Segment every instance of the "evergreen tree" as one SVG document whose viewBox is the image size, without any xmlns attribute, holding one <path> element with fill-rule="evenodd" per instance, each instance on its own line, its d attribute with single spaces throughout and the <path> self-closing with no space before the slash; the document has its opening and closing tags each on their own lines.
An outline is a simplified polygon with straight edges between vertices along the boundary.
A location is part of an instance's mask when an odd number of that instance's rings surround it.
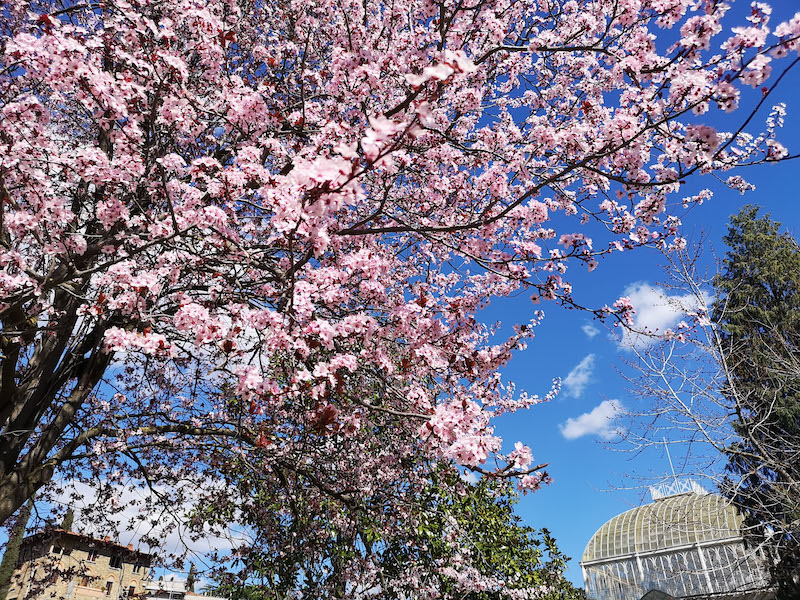
<svg viewBox="0 0 800 600">
<path fill-rule="evenodd" d="M 186 588 L 187 592 L 194 592 L 195 590 L 196 577 L 197 573 L 194 563 L 190 563 L 190 567 L 187 575 Z"/>
<path fill-rule="evenodd" d="M 772 550 L 775 562 L 772 569 L 779 598 L 799 598 L 798 573 L 800 566 L 800 409 L 800 364 L 797 357 L 800 350 L 800 248 L 791 236 L 780 233 L 780 224 L 765 216 L 758 218 L 758 207 L 747 206 L 733 217 L 725 241 L 729 249 L 715 282 L 717 297 L 713 318 L 720 326 L 723 367 L 726 371 L 727 386 L 723 391 L 735 409 L 733 424 L 738 440 L 726 448 L 728 476 L 722 490 L 746 516 L 747 538 Z"/>
<path fill-rule="evenodd" d="M 325 557 L 312 560 L 302 554 L 292 556 L 286 553 L 280 557 L 250 555 L 239 565 L 246 567 L 237 573 L 227 573 L 220 577 L 218 585 L 210 589 L 211 594 L 237 600 L 269 600 L 289 598 L 296 594 L 306 597 L 324 597 L 320 590 L 338 585 L 336 570 L 346 557 L 354 552 L 354 545 L 361 543 L 380 574 L 381 584 L 417 577 L 423 584 L 423 588 L 437 591 L 440 600 L 498 600 L 511 597 L 535 597 L 541 600 L 584 600 L 584 591 L 573 586 L 563 575 L 569 559 L 557 548 L 556 541 L 547 529 L 537 529 L 524 525 L 515 511 L 517 496 L 510 481 L 499 478 L 484 477 L 475 486 L 461 482 L 458 472 L 452 469 L 443 469 L 431 474 L 426 497 L 413 499 L 417 508 L 414 518 L 422 543 L 409 545 L 405 540 L 381 536 L 375 524 L 366 519 L 352 525 L 357 535 L 350 539 L 342 535 L 332 537 Z M 417 590 L 407 589 L 400 593 L 387 584 L 380 598 L 395 599 L 421 596 Z M 463 580 L 481 581 L 480 589 L 471 589 Z M 350 597 L 345 589 L 334 589 L 333 597 Z M 470 553 L 470 561 L 465 565 L 463 552 Z"/>
<path fill-rule="evenodd" d="M 69 508 L 62 521 L 61 529 L 68 532 L 72 531 L 72 527 L 74 522 L 74 512 L 72 508 Z"/>
<path fill-rule="evenodd" d="M 0 600 L 5 600 L 10 587 L 12 576 L 16 567 L 22 541 L 24 537 L 28 521 L 33 508 L 33 501 L 31 498 L 21 510 L 13 527 L 10 533 L 9 538 L 0 566 Z"/>
<path fill-rule="evenodd" d="M 382 565 L 388 577 L 398 576 L 412 563 L 428 565 L 431 577 L 438 579 L 434 586 L 445 598 L 465 600 L 495 600 L 514 595 L 525 597 L 536 589 L 548 590 L 539 596 L 542 600 L 579 600 L 585 597 L 582 589 L 575 588 L 563 575 L 569 560 L 558 548 L 555 539 L 546 528 L 538 530 L 524 524 L 514 510 L 519 498 L 508 481 L 487 477 L 455 494 L 449 492 L 456 484 L 448 479 L 459 476 L 450 470 L 434 474 L 427 509 L 420 517 L 420 529 L 427 542 L 421 547 L 415 548 L 402 544 L 387 543 Z M 449 568 L 452 563 L 458 564 L 459 548 L 468 548 L 472 556 L 472 577 L 494 579 L 502 584 L 498 586 L 489 585 L 484 591 L 466 591 L 457 583 L 459 568 Z"/>
</svg>

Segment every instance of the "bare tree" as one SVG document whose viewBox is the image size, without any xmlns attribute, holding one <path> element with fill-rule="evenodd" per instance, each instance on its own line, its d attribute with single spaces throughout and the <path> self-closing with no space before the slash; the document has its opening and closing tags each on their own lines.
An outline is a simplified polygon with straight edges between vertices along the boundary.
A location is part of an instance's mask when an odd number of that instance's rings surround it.
<svg viewBox="0 0 800 600">
<path fill-rule="evenodd" d="M 627 361 L 631 391 L 646 400 L 646 406 L 631 411 L 625 439 L 638 453 L 668 441 L 679 472 L 708 482 L 734 504 L 744 515 L 743 535 L 753 550 L 764 550 L 772 560 L 770 569 L 781 598 L 798 597 L 798 548 L 800 544 L 800 436 L 796 435 L 798 424 L 797 392 L 800 388 L 800 359 L 797 354 L 800 332 L 781 311 L 760 310 L 757 315 L 746 314 L 758 304 L 754 292 L 742 294 L 745 282 L 726 283 L 726 265 L 737 258 L 729 252 L 719 274 L 712 277 L 700 270 L 699 254 L 680 253 L 667 256 L 666 267 L 673 300 L 688 318 L 673 331 L 667 331 L 658 338 L 632 347 L 634 358 Z M 778 260 L 783 280 L 800 278 L 785 261 Z M 750 265 L 748 273 L 764 286 L 769 274 Z M 791 243 L 791 255 L 798 257 L 798 245 L 786 236 L 780 236 L 781 244 Z M 752 211 L 742 217 L 752 221 L 756 213 Z M 785 292 L 776 302 L 790 302 Z M 746 324 L 746 336 L 736 325 Z M 775 250 L 766 254 L 775 263 Z M 750 248 L 749 259 L 756 261 Z"/>
</svg>

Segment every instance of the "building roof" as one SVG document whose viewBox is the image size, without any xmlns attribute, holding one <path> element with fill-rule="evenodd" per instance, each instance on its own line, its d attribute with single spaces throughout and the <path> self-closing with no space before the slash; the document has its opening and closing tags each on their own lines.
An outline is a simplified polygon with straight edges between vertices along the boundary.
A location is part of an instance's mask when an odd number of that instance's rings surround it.
<svg viewBox="0 0 800 600">
<path fill-rule="evenodd" d="M 186 590 L 186 581 L 178 578 L 174 575 L 170 575 L 165 579 L 146 583 L 145 588 L 147 593 L 146 598 L 158 598 L 163 597 L 162 593 L 165 593 L 174 598 L 179 598 L 183 600 L 228 600 L 224 598 L 215 596 L 207 596 Z"/>
<path fill-rule="evenodd" d="M 642 596 L 641 600 L 674 600 L 674 597 L 666 593 L 656 589 L 648 591 L 644 596 Z"/>
<path fill-rule="evenodd" d="M 166 580 L 151 581 L 146 583 L 145 588 L 148 592 L 164 591 L 169 592 L 175 592 L 186 593 L 186 585 L 184 581 L 175 579 L 168 579 Z"/>
<path fill-rule="evenodd" d="M 651 503 L 625 512 L 609 520 L 592 536 L 583 554 L 582 563 L 606 560 L 639 553 L 650 553 L 677 547 L 740 537 L 742 518 L 726 499 L 714 494 L 692 492 L 661 498 Z"/>
<path fill-rule="evenodd" d="M 123 545 L 108 538 L 100 539 L 85 534 L 53 528 L 49 528 L 40 531 L 25 538 L 22 542 L 23 546 L 31 544 L 41 543 L 47 540 L 67 537 L 87 543 L 96 546 L 109 548 L 121 553 L 135 554 L 140 559 L 150 559 L 153 555 L 134 549 L 133 544 Z"/>
</svg>

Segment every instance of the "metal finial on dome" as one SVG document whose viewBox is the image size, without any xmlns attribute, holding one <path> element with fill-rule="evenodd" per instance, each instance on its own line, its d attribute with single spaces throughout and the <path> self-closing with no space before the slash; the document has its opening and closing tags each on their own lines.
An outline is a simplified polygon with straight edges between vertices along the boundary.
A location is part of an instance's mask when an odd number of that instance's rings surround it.
<svg viewBox="0 0 800 600">
<path fill-rule="evenodd" d="M 650 486 L 649 489 L 653 502 L 654 501 L 673 496 L 690 493 L 701 494 L 705 494 L 709 493 L 699 483 L 692 479 L 679 479 L 677 478 L 672 481 L 665 482 L 654 486 Z"/>
</svg>

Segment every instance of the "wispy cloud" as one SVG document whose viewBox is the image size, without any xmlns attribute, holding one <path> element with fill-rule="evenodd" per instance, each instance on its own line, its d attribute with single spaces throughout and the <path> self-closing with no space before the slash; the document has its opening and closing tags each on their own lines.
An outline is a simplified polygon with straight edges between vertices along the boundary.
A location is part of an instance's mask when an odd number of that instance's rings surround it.
<svg viewBox="0 0 800 600">
<path fill-rule="evenodd" d="M 594 338 L 594 337 L 600 333 L 600 329 L 592 323 L 586 323 L 582 326 L 582 330 L 586 336 L 590 339 Z"/>
<path fill-rule="evenodd" d="M 654 286 L 644 282 L 638 282 L 628 286 L 625 290 L 623 295 L 628 296 L 635 310 L 634 321 L 634 328 L 638 331 L 656 334 L 662 334 L 668 329 L 673 327 L 689 312 L 697 311 L 699 303 L 708 307 L 713 297 L 706 293 L 700 301 L 693 295 L 669 295 L 663 288 Z M 624 330 L 618 345 L 620 349 L 641 349 L 654 343 L 654 337 Z"/>
<path fill-rule="evenodd" d="M 129 544 L 150 551 L 156 549 L 147 543 L 154 539 L 159 541 L 158 550 L 178 555 L 186 551 L 199 556 L 212 550 L 229 550 L 246 540 L 247 534 L 232 524 L 222 537 L 209 530 L 199 537 L 190 532 L 186 525 L 192 512 L 198 508 L 198 494 L 191 492 L 176 504 L 158 500 L 155 496 L 169 497 L 170 490 L 156 487 L 152 491 L 119 484 L 110 484 L 109 495 L 99 494 L 97 489 L 84 483 L 73 480 L 64 482 L 60 495 L 54 499 L 60 504 L 67 504 L 75 510 L 75 527 L 77 531 L 100 537 L 118 532 L 120 544 Z"/>
<path fill-rule="evenodd" d="M 575 418 L 570 418 L 558 427 L 565 438 L 571 440 L 587 435 L 597 435 L 606 440 L 613 438 L 619 433 L 619 429 L 615 424 L 615 420 L 623 412 L 623 405 L 617 400 L 605 400 L 589 412 L 582 414 Z"/>
<path fill-rule="evenodd" d="M 580 361 L 569 373 L 564 379 L 562 385 L 567 397 L 577 398 L 581 396 L 586 387 L 591 380 L 595 364 L 595 354 L 589 354 Z"/>
</svg>

